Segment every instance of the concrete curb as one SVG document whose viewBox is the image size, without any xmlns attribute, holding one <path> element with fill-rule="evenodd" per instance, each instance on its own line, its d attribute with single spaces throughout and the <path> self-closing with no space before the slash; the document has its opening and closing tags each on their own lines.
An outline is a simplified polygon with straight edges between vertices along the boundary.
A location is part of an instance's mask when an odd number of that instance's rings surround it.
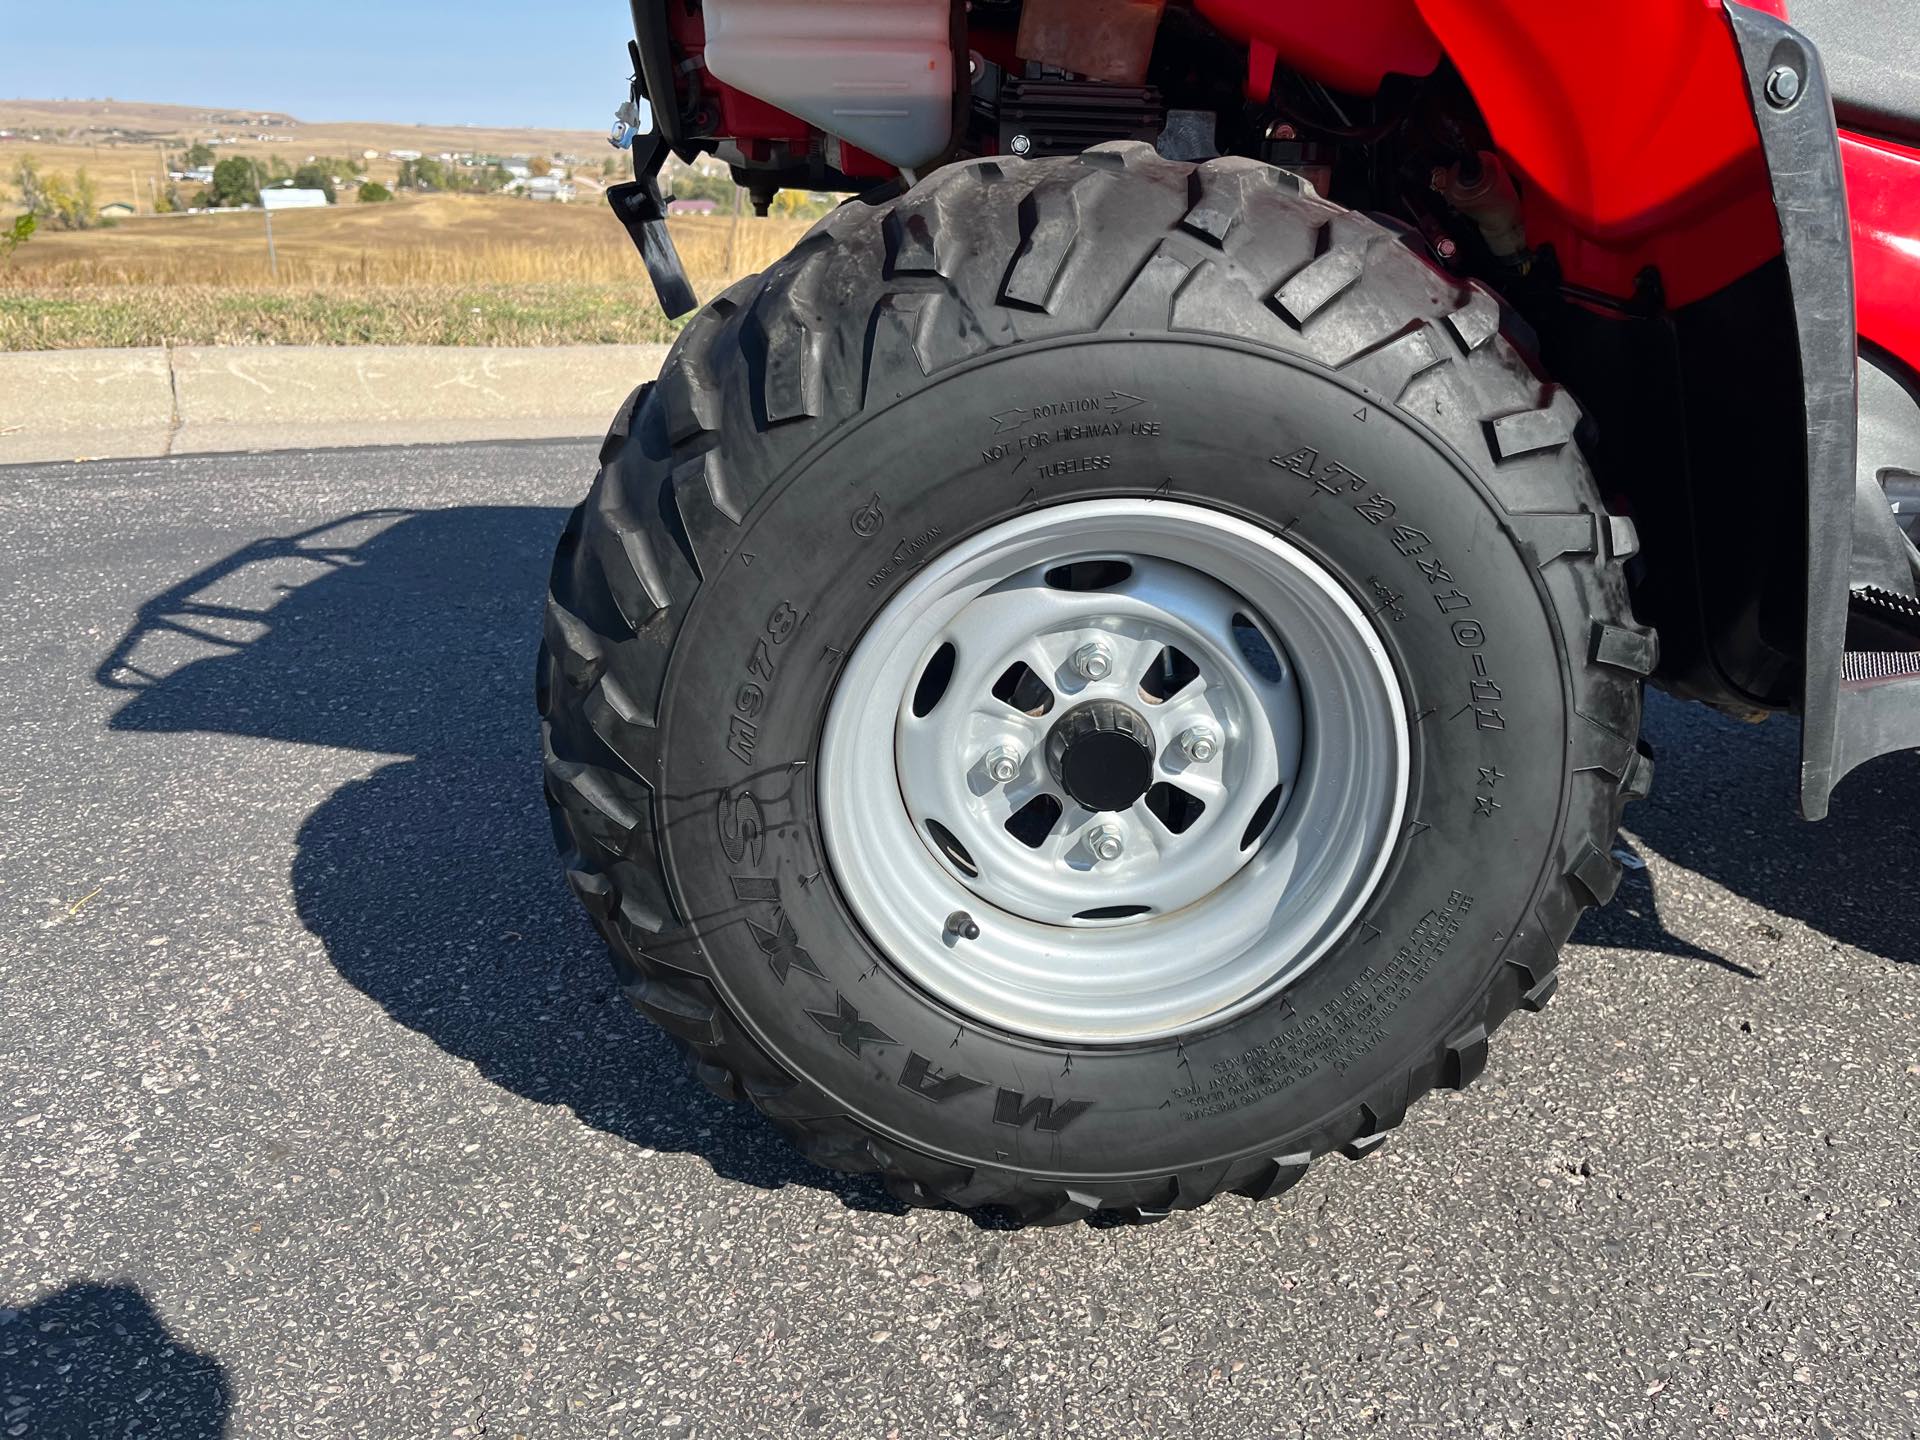
<svg viewBox="0 0 1920 1440">
<path fill-rule="evenodd" d="M 53 351 L 0 354 L 0 464 L 228 451 L 600 435 L 633 387 L 656 376 L 668 349 L 663 345 L 514 348 L 394 347 L 252 347 Z"/>
</svg>

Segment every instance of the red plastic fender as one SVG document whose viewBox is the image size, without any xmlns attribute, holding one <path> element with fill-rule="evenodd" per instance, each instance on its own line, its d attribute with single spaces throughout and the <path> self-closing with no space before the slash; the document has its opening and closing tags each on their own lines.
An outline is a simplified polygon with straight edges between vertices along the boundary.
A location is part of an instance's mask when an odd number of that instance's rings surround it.
<svg viewBox="0 0 1920 1440">
<path fill-rule="evenodd" d="M 1920 373 L 1920 152 L 1888 141 L 1842 132 L 1841 151 L 1848 196 L 1854 257 L 1858 327 L 1861 338 L 1897 356 L 1912 370 Z"/>
<path fill-rule="evenodd" d="M 1669 305 L 1681 305 L 1710 294 L 1780 252 L 1778 226 L 1738 54 L 1719 0 L 1612 0 L 1606 6 L 1558 0 L 1359 0 L 1327 7 L 1274 0 L 1196 0 L 1209 20 L 1250 45 L 1250 94 L 1263 99 L 1275 57 L 1350 93 L 1372 94 L 1388 73 L 1429 74 L 1445 52 L 1467 83 L 1506 162 L 1521 180 L 1529 243 L 1552 243 L 1567 281 L 1613 295 L 1629 296 L 1642 269 L 1658 268 Z M 1765 0 L 1758 7 L 1783 15 L 1783 0 Z"/>
</svg>

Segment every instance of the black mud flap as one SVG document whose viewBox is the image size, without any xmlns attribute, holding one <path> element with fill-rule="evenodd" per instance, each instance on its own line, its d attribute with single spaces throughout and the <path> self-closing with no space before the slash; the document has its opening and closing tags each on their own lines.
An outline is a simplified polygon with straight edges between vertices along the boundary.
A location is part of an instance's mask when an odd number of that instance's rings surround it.
<svg viewBox="0 0 1920 1440">
<path fill-rule="evenodd" d="M 1724 6 L 1740 51 L 1776 205 L 1795 314 L 1804 408 L 1808 538 L 1800 808 L 1806 819 L 1825 818 L 1834 786 L 1859 763 L 1893 751 L 1920 746 L 1920 654 L 1910 669 L 1901 651 L 1849 649 L 1850 615 L 1860 607 L 1865 588 L 1854 585 L 1857 418 L 1856 333 L 1851 236 L 1837 130 L 1830 93 L 1816 47 L 1779 18 L 1730 1 Z"/>
<path fill-rule="evenodd" d="M 696 309 L 698 302 L 666 225 L 666 207 L 657 177 L 668 151 L 657 127 L 653 134 L 639 138 L 634 147 L 636 179 L 607 188 L 607 200 L 637 246 L 667 317 L 676 318 Z"/>
</svg>

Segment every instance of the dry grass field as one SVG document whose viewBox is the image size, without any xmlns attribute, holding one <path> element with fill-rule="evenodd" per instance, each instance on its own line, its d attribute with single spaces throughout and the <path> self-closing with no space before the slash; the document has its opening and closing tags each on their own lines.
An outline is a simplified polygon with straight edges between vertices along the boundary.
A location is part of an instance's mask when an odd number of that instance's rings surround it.
<svg viewBox="0 0 1920 1440">
<path fill-rule="evenodd" d="M 638 253 L 602 200 L 586 195 L 569 205 L 542 204 L 508 196 L 404 195 L 385 205 L 343 205 L 277 213 L 271 222 L 280 283 L 333 286 L 443 283 L 618 282 L 645 278 Z M 0 265 L 0 288 L 90 285 L 170 285 L 259 286 L 272 280 L 262 211 L 233 212 L 126 219 L 111 228 L 74 232 L 44 231 Z M 810 222 L 689 216 L 670 222 L 677 246 L 696 286 L 708 290 L 767 264 L 794 244 Z"/>
<path fill-rule="evenodd" d="M 277 271 L 269 266 L 264 214 L 257 211 L 140 218 L 85 232 L 43 231 L 0 264 L 0 350 L 163 344 L 330 343 L 512 344 L 619 343 L 670 338 L 677 328 L 660 313 L 641 262 L 625 233 L 597 197 L 557 206 L 504 197 L 403 195 L 390 204 L 279 212 L 273 223 Z M 720 217 L 676 218 L 671 228 L 698 295 L 710 297 L 738 277 L 764 268 L 804 235 L 808 221 Z"/>
<path fill-rule="evenodd" d="M 280 212 L 273 220 L 275 261 L 270 265 L 262 211 L 152 216 L 149 181 L 164 179 L 165 158 L 198 138 L 239 137 L 216 151 L 301 164 L 311 155 L 359 158 L 364 150 L 578 156 L 591 176 L 610 151 L 598 133 L 360 124 L 308 124 L 270 112 L 217 111 L 122 102 L 0 101 L 0 179 L 0 222 L 19 208 L 9 183 L 19 158 L 32 154 L 43 173 L 71 173 L 85 165 L 103 202 L 137 199 L 141 215 L 84 232 L 43 229 L 0 263 L 0 350 L 177 344 L 539 344 L 625 342 L 667 339 L 679 328 L 660 312 L 639 256 L 599 195 L 584 189 L 570 206 L 506 196 L 402 194 L 386 205 L 339 204 L 322 209 Z M 808 221 L 721 217 L 676 218 L 672 230 L 698 294 L 706 298 L 785 253 L 807 229 Z M 372 177 L 391 180 L 398 163 L 381 157 L 368 165 Z"/>
</svg>

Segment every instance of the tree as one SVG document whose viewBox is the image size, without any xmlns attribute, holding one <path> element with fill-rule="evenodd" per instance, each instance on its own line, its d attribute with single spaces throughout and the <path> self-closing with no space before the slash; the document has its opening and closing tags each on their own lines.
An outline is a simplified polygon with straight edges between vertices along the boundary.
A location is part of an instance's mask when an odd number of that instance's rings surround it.
<svg viewBox="0 0 1920 1440">
<path fill-rule="evenodd" d="M 15 168 L 15 181 L 28 215 L 38 224 L 44 223 L 63 230 L 88 229 L 99 223 L 97 189 L 84 167 L 77 170 L 71 180 L 63 175 L 41 173 L 33 157 L 25 156 Z"/>
<path fill-rule="evenodd" d="M 377 182 L 369 180 L 360 185 L 357 192 L 357 198 L 362 203 L 381 203 L 393 201 L 393 192 Z"/>
<path fill-rule="evenodd" d="M 18 215 L 7 228 L 0 229 L 0 257 L 10 257 L 13 251 L 30 239 L 37 227 L 37 219 L 32 213 Z"/>
<path fill-rule="evenodd" d="M 203 142 L 195 142 L 188 147 L 184 157 L 186 168 L 200 168 L 214 165 L 215 157 L 213 150 Z"/>
<path fill-rule="evenodd" d="M 300 166 L 292 172 L 293 183 L 297 188 L 321 190 L 329 204 L 336 203 L 337 198 L 334 186 L 334 178 L 330 166 L 324 162 L 312 162 Z"/>
<path fill-rule="evenodd" d="M 689 166 L 676 170 L 669 183 L 672 196 L 677 199 L 709 199 L 724 207 L 732 205 L 736 188 L 730 176 L 725 174 L 712 175 Z"/>
<path fill-rule="evenodd" d="M 770 210 L 772 215 L 786 219 L 818 219 L 834 207 L 832 202 L 823 202 L 808 192 L 794 189 L 781 189 L 774 198 Z"/>
<path fill-rule="evenodd" d="M 21 195 L 21 201 L 27 213 L 37 218 L 46 218 L 52 213 L 45 191 L 45 184 L 38 169 L 37 161 L 32 155 L 22 156 L 15 169 L 14 182 Z"/>
<path fill-rule="evenodd" d="M 220 161 L 214 166 L 211 193 L 212 204 L 221 207 L 259 204 L 260 174 L 256 163 L 243 157 L 235 156 Z"/>
<path fill-rule="evenodd" d="M 528 162 L 529 174 L 534 177 L 543 177 L 549 175 L 552 169 L 552 162 L 546 156 L 535 156 Z"/>
<path fill-rule="evenodd" d="M 284 157 L 276 155 L 271 158 L 268 178 L 274 181 L 290 179 L 294 174 Z"/>
</svg>

